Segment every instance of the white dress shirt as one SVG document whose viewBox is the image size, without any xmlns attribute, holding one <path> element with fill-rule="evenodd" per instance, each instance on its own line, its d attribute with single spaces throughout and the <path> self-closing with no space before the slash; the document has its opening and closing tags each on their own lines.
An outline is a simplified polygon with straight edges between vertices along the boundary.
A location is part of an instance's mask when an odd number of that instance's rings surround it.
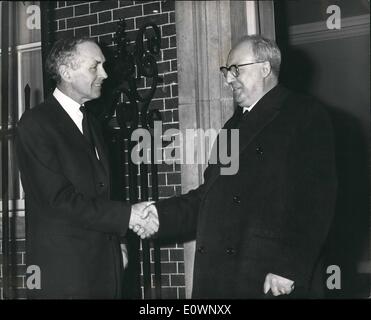
<svg viewBox="0 0 371 320">
<path fill-rule="evenodd" d="M 243 107 L 243 113 L 247 112 L 246 111 L 250 112 L 252 109 L 260 99 L 258 100 L 250 106 L 248 107 Z"/>
<path fill-rule="evenodd" d="M 82 123 L 83 117 L 82 111 L 81 113 L 80 109 L 81 105 L 66 95 L 57 88 L 54 89 L 53 95 L 67 113 L 73 121 L 83 135 Z"/>
<path fill-rule="evenodd" d="M 83 133 L 82 124 L 83 116 L 82 112 L 80 110 L 81 105 L 66 95 L 57 88 L 54 89 L 53 95 L 73 121 L 80 131 L 82 135 Z M 95 149 L 97 158 L 100 159 L 96 148 Z"/>
</svg>

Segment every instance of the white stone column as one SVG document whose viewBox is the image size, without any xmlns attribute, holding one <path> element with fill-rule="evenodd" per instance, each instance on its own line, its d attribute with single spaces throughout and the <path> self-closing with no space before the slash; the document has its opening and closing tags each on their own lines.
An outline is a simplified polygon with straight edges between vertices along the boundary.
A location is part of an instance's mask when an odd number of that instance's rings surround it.
<svg viewBox="0 0 371 320">
<path fill-rule="evenodd" d="M 230 26 L 229 1 L 177 1 L 175 11 L 176 16 L 178 73 L 179 103 L 179 123 L 181 132 L 185 134 L 185 129 L 198 128 L 207 129 L 212 128 L 219 129 L 233 112 L 233 103 L 231 94 L 225 86 L 219 70 L 220 66 L 224 64 L 231 46 L 230 35 Z M 185 164 L 181 166 L 182 193 L 186 193 L 190 190 L 198 187 L 203 181 L 202 175 L 206 164 Z M 190 299 L 192 286 L 195 241 L 184 244 L 185 262 L 186 297 Z M 194 152 L 189 149 L 184 152 Z"/>
</svg>

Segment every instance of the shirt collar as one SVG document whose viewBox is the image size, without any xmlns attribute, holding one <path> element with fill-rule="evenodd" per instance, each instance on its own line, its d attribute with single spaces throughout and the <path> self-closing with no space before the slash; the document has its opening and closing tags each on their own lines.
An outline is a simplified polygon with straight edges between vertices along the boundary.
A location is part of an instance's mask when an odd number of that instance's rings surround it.
<svg viewBox="0 0 371 320">
<path fill-rule="evenodd" d="M 250 106 L 248 107 L 243 107 L 243 113 L 247 112 L 246 111 L 250 112 L 252 109 L 257 103 L 260 99 L 256 101 Z"/>
<path fill-rule="evenodd" d="M 56 87 L 53 93 L 53 95 L 58 102 L 60 103 L 63 108 L 69 115 L 74 114 L 74 115 L 78 114 L 82 116 L 82 114 L 79 109 L 81 105 L 71 98 L 65 94 Z"/>
<path fill-rule="evenodd" d="M 246 111 L 250 112 L 253 108 L 259 101 L 260 99 L 264 97 L 264 95 L 265 95 L 275 87 L 276 87 L 276 85 L 268 91 L 260 98 L 254 102 L 251 106 L 247 107 L 243 107 L 243 113 L 247 112 Z"/>
</svg>

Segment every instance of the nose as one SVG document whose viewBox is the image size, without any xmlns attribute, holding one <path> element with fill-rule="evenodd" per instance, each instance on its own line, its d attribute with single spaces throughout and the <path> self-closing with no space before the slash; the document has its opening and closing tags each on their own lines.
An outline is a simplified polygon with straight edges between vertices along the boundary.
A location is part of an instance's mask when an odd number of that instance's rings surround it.
<svg viewBox="0 0 371 320">
<path fill-rule="evenodd" d="M 236 80 L 236 79 L 230 71 L 227 72 L 226 81 L 229 85 L 230 84 L 234 81 Z"/>
<path fill-rule="evenodd" d="M 100 75 L 101 78 L 106 79 L 108 78 L 108 76 L 103 66 L 102 66 L 101 70 Z"/>
</svg>

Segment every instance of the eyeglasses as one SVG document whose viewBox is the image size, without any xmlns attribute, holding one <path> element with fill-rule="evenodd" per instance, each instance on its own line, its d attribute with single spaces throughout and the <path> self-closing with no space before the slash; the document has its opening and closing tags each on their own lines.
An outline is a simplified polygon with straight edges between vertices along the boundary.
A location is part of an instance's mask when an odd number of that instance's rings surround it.
<svg viewBox="0 0 371 320">
<path fill-rule="evenodd" d="M 239 67 L 241 67 L 254 64 L 265 62 L 266 61 L 256 61 L 258 62 L 244 63 L 246 64 L 232 65 L 228 67 L 224 66 L 221 66 L 220 69 L 221 73 L 222 72 L 225 78 L 226 78 L 229 70 L 236 79 L 238 77 L 240 73 L 239 72 Z"/>
</svg>

